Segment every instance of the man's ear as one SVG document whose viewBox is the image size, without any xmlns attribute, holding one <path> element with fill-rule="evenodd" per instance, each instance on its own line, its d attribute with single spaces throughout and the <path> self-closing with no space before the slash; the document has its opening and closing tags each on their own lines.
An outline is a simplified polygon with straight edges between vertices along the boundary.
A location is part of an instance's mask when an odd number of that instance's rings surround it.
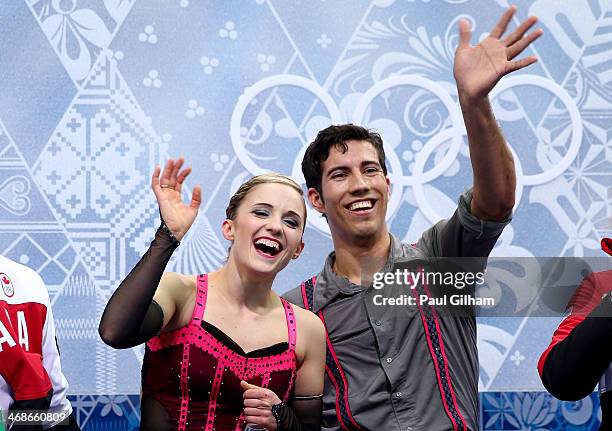
<svg viewBox="0 0 612 431">
<path fill-rule="evenodd" d="M 296 249 L 296 250 L 293 256 L 292 255 L 292 259 L 296 259 L 299 257 L 303 250 L 305 245 L 303 240 L 301 240 L 300 243 Z"/>
<path fill-rule="evenodd" d="M 388 199 L 392 198 L 391 197 L 391 185 L 390 180 L 388 176 L 385 177 L 386 181 L 388 190 Z"/>
<path fill-rule="evenodd" d="M 229 241 L 233 241 L 234 239 L 234 224 L 233 220 L 227 219 L 225 219 L 222 223 L 221 229 L 223 235 L 225 239 Z"/>
<path fill-rule="evenodd" d="M 313 208 L 320 213 L 325 215 L 325 204 L 322 195 L 314 188 L 309 188 L 307 196 L 310 203 Z"/>
</svg>

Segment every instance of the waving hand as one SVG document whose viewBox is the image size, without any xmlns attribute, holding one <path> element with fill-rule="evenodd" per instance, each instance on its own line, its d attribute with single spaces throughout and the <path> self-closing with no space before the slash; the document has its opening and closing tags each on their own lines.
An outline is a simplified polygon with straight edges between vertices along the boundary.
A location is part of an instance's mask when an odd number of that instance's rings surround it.
<svg viewBox="0 0 612 431">
<path fill-rule="evenodd" d="M 166 163 L 160 178 L 160 173 L 161 169 L 158 165 L 154 171 L 151 185 L 156 197 L 160 210 L 161 215 L 169 229 L 180 242 L 196 218 L 202 199 L 201 187 L 197 184 L 192 191 L 191 203 L 187 204 L 183 203 L 181 196 L 181 190 L 184 180 L 192 172 L 190 167 L 181 170 L 184 160 L 182 157 L 176 160 L 170 158 Z"/>
<path fill-rule="evenodd" d="M 537 17 L 530 17 L 526 20 L 513 32 L 502 39 L 505 32 L 516 10 L 516 6 L 511 6 L 502 16 L 490 33 L 482 42 L 475 46 L 470 43 L 472 35 L 469 23 L 465 20 L 459 21 L 460 42 L 456 51 L 454 65 L 454 74 L 459 92 L 463 95 L 473 99 L 486 96 L 502 77 L 512 72 L 523 68 L 537 61 L 536 56 L 531 56 L 518 60 L 514 59 L 534 41 L 544 33 L 540 28 L 525 36 L 526 32 L 537 22 Z"/>
</svg>

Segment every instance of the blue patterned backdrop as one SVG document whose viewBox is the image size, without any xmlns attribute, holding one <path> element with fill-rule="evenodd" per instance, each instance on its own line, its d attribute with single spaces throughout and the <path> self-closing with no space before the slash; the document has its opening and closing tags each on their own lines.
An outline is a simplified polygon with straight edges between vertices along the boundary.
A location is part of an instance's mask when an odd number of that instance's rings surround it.
<svg viewBox="0 0 612 431">
<path fill-rule="evenodd" d="M 425 228 L 453 211 L 458 194 L 471 183 L 468 147 L 451 72 L 459 18 L 468 18 L 474 29 L 474 42 L 485 35 L 508 5 L 505 0 L 166 0 L 12 0 L 3 2 L 0 11 L 0 241 L 2 254 L 38 270 L 49 286 L 64 366 L 82 423 L 95 430 L 98 418 L 118 418 L 122 427 L 137 424 L 137 397 L 115 394 L 138 394 L 142 348 L 118 352 L 103 345 L 96 334 L 99 317 L 110 294 L 148 246 L 159 220 L 149 180 L 153 168 L 167 157 L 183 155 L 194 168 L 185 192 L 198 183 L 203 186 L 204 202 L 196 223 L 174 257 L 168 269 L 187 273 L 206 272 L 221 265 L 226 247 L 219 228 L 230 193 L 247 177 L 270 169 L 288 174 L 303 182 L 299 167 L 304 148 L 318 130 L 331 123 L 352 121 L 378 129 L 386 142 L 393 189 L 388 217 L 392 232 L 413 242 Z M 597 256 L 599 238 L 612 232 L 612 3 L 608 0 L 519 0 L 513 27 L 529 15 L 536 14 L 545 33 L 525 55 L 536 54 L 540 62 L 501 81 L 491 96 L 496 116 L 515 155 L 518 174 L 516 216 L 492 253 L 498 256 Z M 579 403 L 559 403 L 544 395 L 536 371 L 536 360 L 547 344 L 559 319 L 526 318 L 480 320 L 479 329 L 483 425 L 487 429 L 586 429 L 598 419 L 596 396 Z M 280 293 L 319 270 L 331 243 L 325 221 L 311 212 L 305 236 L 306 252 L 276 279 L 275 288 Z"/>
</svg>

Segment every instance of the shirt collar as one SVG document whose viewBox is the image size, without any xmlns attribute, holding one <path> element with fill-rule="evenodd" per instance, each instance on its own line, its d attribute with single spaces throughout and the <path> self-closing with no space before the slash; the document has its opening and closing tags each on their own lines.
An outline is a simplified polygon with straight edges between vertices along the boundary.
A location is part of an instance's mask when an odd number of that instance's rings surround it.
<svg viewBox="0 0 612 431">
<path fill-rule="evenodd" d="M 333 269 L 333 265 L 335 261 L 335 253 L 333 250 L 326 259 L 323 269 L 317 277 L 314 291 L 313 306 L 313 312 L 318 312 L 332 302 L 340 295 L 351 296 L 362 291 L 367 287 L 359 286 L 352 283 L 346 277 L 338 275 Z M 390 251 L 382 271 L 390 269 L 394 261 L 403 254 L 403 250 L 401 241 L 393 235 L 389 233 L 391 241 Z"/>
</svg>

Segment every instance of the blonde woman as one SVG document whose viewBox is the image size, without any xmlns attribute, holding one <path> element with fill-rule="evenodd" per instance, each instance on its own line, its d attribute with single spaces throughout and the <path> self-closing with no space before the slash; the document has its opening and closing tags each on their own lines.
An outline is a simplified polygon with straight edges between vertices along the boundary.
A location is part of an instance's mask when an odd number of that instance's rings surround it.
<svg viewBox="0 0 612 431">
<path fill-rule="evenodd" d="M 230 200 L 221 228 L 223 237 L 232 243 L 227 261 L 221 268 L 208 274 L 190 275 L 163 272 L 170 257 L 195 220 L 201 201 L 201 189 L 196 185 L 189 205 L 181 201 L 181 187 L 191 168 L 182 169 L 183 158 L 166 162 L 162 175 L 158 166 L 153 174 L 152 185 L 163 221 L 148 251 L 111 297 L 102 317 L 99 330 L 103 341 L 116 348 L 128 348 L 147 341 L 142 377 L 142 430 L 243 430 L 246 424 L 262 425 L 269 430 L 320 430 L 321 399 L 325 357 L 325 332 L 321 321 L 313 314 L 291 305 L 272 291 L 272 284 L 276 274 L 301 253 L 304 246 L 302 238 L 306 220 L 306 211 L 301 188 L 289 178 L 276 174 L 267 174 L 255 177 L 240 186 Z"/>
</svg>

